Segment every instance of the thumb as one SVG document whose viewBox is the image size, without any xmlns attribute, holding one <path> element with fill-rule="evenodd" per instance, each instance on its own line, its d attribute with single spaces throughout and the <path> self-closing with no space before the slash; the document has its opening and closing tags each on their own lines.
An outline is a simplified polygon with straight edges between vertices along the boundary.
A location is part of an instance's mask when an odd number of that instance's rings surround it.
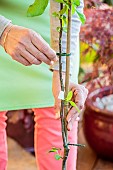
<svg viewBox="0 0 113 170">
<path fill-rule="evenodd" d="M 55 102 L 54 106 L 55 110 L 55 115 L 56 119 L 59 119 L 60 117 L 60 112 L 61 104 L 61 100 L 57 98 L 55 98 Z"/>
</svg>

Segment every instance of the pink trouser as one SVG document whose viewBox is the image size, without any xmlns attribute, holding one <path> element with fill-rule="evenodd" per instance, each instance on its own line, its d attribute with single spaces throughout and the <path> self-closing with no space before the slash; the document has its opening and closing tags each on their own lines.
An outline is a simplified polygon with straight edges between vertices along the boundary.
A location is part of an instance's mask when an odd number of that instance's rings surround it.
<svg viewBox="0 0 113 170">
<path fill-rule="evenodd" d="M 6 112 L 0 112 L 0 170 L 6 170 L 7 162 L 8 158 L 7 157 L 7 146 L 6 131 L 6 123 L 5 122 L 7 118 L 5 115 Z"/>
<path fill-rule="evenodd" d="M 37 169 L 40 170 L 61 170 L 62 168 L 62 160 L 57 161 L 54 157 L 54 153 L 48 153 L 48 152 L 52 147 L 63 148 L 62 146 L 61 127 L 60 118 L 59 120 L 55 119 L 55 115 L 54 110 L 51 106 L 51 108 L 45 108 L 37 109 L 33 109 L 35 113 L 35 149 L 37 165 Z M 0 112 L 0 170 L 6 170 L 7 162 L 7 152 L 6 133 L 5 129 L 6 125 L 5 121 L 6 119 L 5 112 Z M 67 164 L 67 170 L 76 170 L 76 164 L 77 152 L 77 148 L 75 147 L 70 147 L 70 151 Z M 75 122 L 73 129 L 69 132 L 69 139 L 70 143 L 77 143 L 77 128 L 78 122 Z"/>
</svg>

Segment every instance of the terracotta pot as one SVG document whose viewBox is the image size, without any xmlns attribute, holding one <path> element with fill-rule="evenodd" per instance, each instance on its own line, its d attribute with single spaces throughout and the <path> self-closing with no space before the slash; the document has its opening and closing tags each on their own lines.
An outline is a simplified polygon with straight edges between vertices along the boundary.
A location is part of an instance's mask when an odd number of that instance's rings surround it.
<svg viewBox="0 0 113 170">
<path fill-rule="evenodd" d="M 96 90 L 90 93 L 86 102 L 86 107 L 83 118 L 83 127 L 85 136 L 87 141 L 91 147 L 100 157 L 113 160 L 113 110 L 112 112 L 102 109 L 100 109 L 94 106 L 94 102 L 97 97 L 101 97 L 109 95 L 113 89 L 113 87 L 109 86 L 99 89 Z"/>
</svg>

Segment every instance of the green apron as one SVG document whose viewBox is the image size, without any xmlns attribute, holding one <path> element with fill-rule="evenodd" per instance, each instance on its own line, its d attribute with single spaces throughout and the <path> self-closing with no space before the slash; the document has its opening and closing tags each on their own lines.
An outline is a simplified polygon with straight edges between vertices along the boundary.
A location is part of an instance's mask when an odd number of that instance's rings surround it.
<svg viewBox="0 0 113 170">
<path fill-rule="evenodd" d="M 9 55 L 5 53 L 2 47 L 0 47 L 0 111 L 21 109 L 34 108 L 48 107 L 53 106 L 54 102 L 53 103 L 52 88 L 52 72 L 49 71 L 49 67 L 47 65 L 43 64 L 39 66 L 33 66 L 27 67 L 23 66 L 15 61 L 13 61 Z M 1 0 L 0 3 L 0 14 L 7 18 L 11 19 L 13 23 L 14 24 L 23 26 L 34 30 L 41 34 L 44 39 L 49 43 L 50 36 L 49 15 L 49 6 L 48 8 L 42 16 L 38 17 L 31 18 L 27 18 L 26 14 L 28 6 L 34 1 L 28 0 Z"/>
</svg>

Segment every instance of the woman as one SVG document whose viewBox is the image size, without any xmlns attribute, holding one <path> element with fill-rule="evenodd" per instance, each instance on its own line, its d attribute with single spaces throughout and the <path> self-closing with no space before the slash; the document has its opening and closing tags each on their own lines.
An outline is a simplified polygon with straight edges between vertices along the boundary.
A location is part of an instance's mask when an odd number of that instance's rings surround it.
<svg viewBox="0 0 113 170">
<path fill-rule="evenodd" d="M 7 72 L 0 83 L 0 90 L 1 94 L 0 99 L 0 140 L 0 160 L 0 170 L 6 169 L 7 159 L 7 149 L 5 129 L 6 125 L 5 123 L 6 117 L 6 110 L 10 110 L 30 108 L 34 108 L 35 120 L 35 150 L 36 154 L 37 166 L 39 170 L 51 170 L 53 169 L 60 170 L 62 165 L 62 159 L 57 163 L 52 154 L 47 155 L 47 151 L 53 146 L 62 148 L 61 128 L 59 116 L 60 102 L 58 99 L 60 88 L 58 68 L 58 62 L 55 53 L 49 46 L 41 37 L 40 35 L 33 31 L 29 29 L 22 27 L 13 25 L 10 20 L 6 19 L 1 16 L 0 19 L 0 43 L 8 54 L 15 60 L 24 65 L 28 66 L 32 64 L 38 65 L 44 62 L 49 65 L 53 62 L 50 61 L 55 61 L 51 68 L 53 71 L 53 93 L 55 100 L 55 111 L 53 106 L 53 102 L 50 91 L 50 78 L 51 76 L 49 71 L 47 75 L 47 67 L 44 65 L 36 67 L 35 66 L 36 72 L 34 70 L 34 66 L 25 68 L 19 64 L 13 63 L 13 68 L 15 68 L 16 76 L 12 67 L 12 63 L 13 62 L 9 61 L 9 72 Z M 71 60 L 71 69 L 70 74 L 72 78 L 75 64 L 73 65 L 74 58 L 77 48 L 77 42 L 79 34 L 80 23 L 75 14 L 72 19 L 72 28 L 71 51 L 72 55 Z M 77 126 L 76 115 L 77 111 L 73 107 L 67 116 L 69 135 L 69 140 L 72 142 L 77 143 Z M 73 96 L 74 94 L 75 101 L 80 109 L 82 109 L 87 95 L 87 90 L 83 86 L 70 82 L 70 89 L 74 91 Z M 51 23 L 52 27 L 51 38 L 52 42 L 51 43 L 52 47 L 56 52 L 58 49 L 58 43 L 55 42 L 58 41 L 58 35 L 55 28 L 57 24 L 55 19 L 51 18 Z M 77 148 L 71 148 L 68 160 L 68 170 L 75 170 L 77 153 Z M 59 8 L 57 3 L 52 0 L 51 3 L 51 13 Z M 63 49 L 65 52 L 66 36 L 64 33 L 62 41 L 63 45 Z M 65 77 L 65 58 L 62 59 L 63 64 L 63 68 L 64 76 Z M 78 9 L 82 11 L 83 5 L 81 1 L 81 7 Z M 77 76 L 72 80 L 77 83 Z M 0 67 L 0 68 L 5 70 L 4 65 Z M 40 99 L 37 95 L 42 96 Z M 6 57 L 4 62 L 8 60 Z M 55 114 L 57 115 L 57 120 L 56 118 Z M 79 67 L 77 63 L 77 68 Z M 72 129 L 73 123 L 74 125 Z"/>
</svg>

